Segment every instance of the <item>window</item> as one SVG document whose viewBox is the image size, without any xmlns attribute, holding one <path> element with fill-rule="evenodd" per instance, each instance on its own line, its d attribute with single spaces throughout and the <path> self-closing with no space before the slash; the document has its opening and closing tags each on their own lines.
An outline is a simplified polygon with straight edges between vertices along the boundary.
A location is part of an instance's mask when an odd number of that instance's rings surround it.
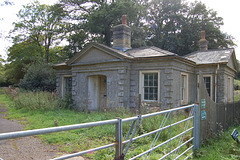
<svg viewBox="0 0 240 160">
<path fill-rule="evenodd" d="M 65 94 L 71 94 L 72 92 L 72 77 L 65 77 Z"/>
<path fill-rule="evenodd" d="M 210 97 L 212 96 L 211 93 L 211 76 L 205 76 L 203 77 L 204 79 L 205 86 Z"/>
<path fill-rule="evenodd" d="M 159 71 L 148 71 L 144 72 L 140 71 L 140 83 L 139 92 L 142 96 L 142 100 L 145 101 L 159 101 L 159 75 L 160 77 Z"/>
<path fill-rule="evenodd" d="M 62 95 L 63 97 L 68 94 L 72 94 L 72 77 L 70 76 L 65 76 L 63 77 L 62 90 Z"/>
<path fill-rule="evenodd" d="M 144 100 L 157 100 L 158 94 L 158 74 L 156 73 L 145 73 L 144 76 Z"/>
<path fill-rule="evenodd" d="M 181 73 L 181 80 L 180 78 L 181 82 L 181 88 L 180 86 L 181 90 L 180 88 L 181 100 L 181 104 L 187 104 L 188 102 L 188 75 L 183 73 Z"/>
</svg>

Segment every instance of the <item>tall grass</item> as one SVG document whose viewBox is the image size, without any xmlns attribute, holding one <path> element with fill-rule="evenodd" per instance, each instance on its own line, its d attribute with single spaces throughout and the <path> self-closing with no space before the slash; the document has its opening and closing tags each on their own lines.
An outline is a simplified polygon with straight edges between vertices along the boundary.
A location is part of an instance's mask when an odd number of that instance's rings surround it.
<svg viewBox="0 0 240 160">
<path fill-rule="evenodd" d="M 9 107 L 10 113 L 8 118 L 13 118 L 21 120 L 27 124 L 25 129 L 34 129 L 77 124 L 112 119 L 118 117 L 125 118 L 135 116 L 135 114 L 126 109 L 122 108 L 113 109 L 105 111 L 90 112 L 78 112 L 61 107 L 61 101 L 53 94 L 45 92 L 18 92 L 17 94 L 14 92 L 12 100 L 14 101 L 16 107 Z M 115 125 L 104 125 L 106 126 L 101 126 L 76 130 L 55 133 L 42 135 L 39 136 L 44 142 L 56 145 L 60 148 L 61 151 L 72 153 L 116 142 L 115 141 Z M 132 142 L 128 153 L 125 158 L 128 159 L 133 156 L 137 155 L 149 149 L 155 135 L 151 135 Z M 138 128 L 134 137 L 138 136 L 145 133 L 150 132 L 160 127 L 165 115 L 162 115 L 144 119 L 143 119 L 139 128 Z M 94 153 L 87 154 L 86 157 L 93 159 L 110 160 L 114 159 L 115 148 L 109 148 Z M 162 132 L 156 144 L 158 144 L 174 136 L 178 133 L 182 132 L 185 125 L 185 123 L 170 128 Z M 151 157 L 151 160 L 160 159 L 158 158 L 171 150 L 178 145 L 179 139 L 177 139 L 163 146 L 154 151 Z M 172 114 L 166 122 L 165 126 L 184 118 L 184 113 L 178 112 L 179 113 Z M 131 123 L 123 123 L 123 139 L 125 139 L 131 125 Z M 189 131 L 185 136 L 192 136 Z M 183 149 L 188 148 L 185 145 Z"/>
<path fill-rule="evenodd" d="M 13 97 L 13 101 L 15 102 L 15 107 L 18 109 L 23 108 L 27 110 L 44 110 L 42 111 L 50 110 L 54 110 L 58 108 L 59 108 L 59 100 L 60 99 L 56 98 L 56 95 L 52 93 L 39 91 L 40 92 L 22 92 L 17 95 L 18 96 Z"/>
<path fill-rule="evenodd" d="M 30 111 L 47 111 L 59 109 L 63 108 L 67 108 L 69 109 L 73 108 L 73 102 L 70 96 L 65 96 L 65 98 L 60 98 L 62 97 L 57 96 L 55 92 L 37 91 L 33 91 L 35 92 L 30 91 L 20 90 L 16 88 L 4 88 L 5 92 L 11 97 L 15 105 L 15 108 L 18 109 L 24 109 Z"/>
</svg>

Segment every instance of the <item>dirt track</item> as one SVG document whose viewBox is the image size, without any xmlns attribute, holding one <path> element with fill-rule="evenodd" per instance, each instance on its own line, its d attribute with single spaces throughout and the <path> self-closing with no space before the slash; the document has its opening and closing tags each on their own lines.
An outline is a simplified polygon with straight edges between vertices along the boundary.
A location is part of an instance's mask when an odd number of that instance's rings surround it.
<svg viewBox="0 0 240 160">
<path fill-rule="evenodd" d="M 0 140 L 0 159 L 7 160 L 47 160 L 62 155 L 62 153 L 59 153 L 57 147 L 52 146 L 50 145 L 46 145 L 42 144 L 40 140 L 38 138 L 30 137 L 22 137 L 24 138 L 19 138 L 8 140 Z M 0 106 L 0 133 L 4 133 L 8 132 L 19 131 L 23 129 L 23 126 L 16 121 L 8 120 L 3 118 L 5 115 L 7 110 L 4 107 Z M 79 157 L 77 158 L 72 158 L 69 160 L 84 160 L 83 158 Z"/>
</svg>

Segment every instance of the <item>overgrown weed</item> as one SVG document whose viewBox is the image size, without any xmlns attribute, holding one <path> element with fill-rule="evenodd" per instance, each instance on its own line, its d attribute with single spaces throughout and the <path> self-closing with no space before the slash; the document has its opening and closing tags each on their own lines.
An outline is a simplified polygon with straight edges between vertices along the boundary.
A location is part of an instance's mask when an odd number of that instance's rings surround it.
<svg viewBox="0 0 240 160">
<path fill-rule="evenodd" d="M 61 109 L 61 108 L 72 109 L 73 107 L 73 102 L 71 97 L 69 96 L 68 95 L 63 98 L 58 97 L 55 92 L 39 91 L 31 91 L 21 90 L 17 88 L 13 88 L 9 87 L 11 88 L 4 88 L 5 92 L 11 97 L 15 105 L 15 108 L 18 109 L 25 109 L 29 111 L 43 111 Z"/>
<path fill-rule="evenodd" d="M 70 109 L 70 107 L 61 107 L 65 101 L 62 100 L 59 107 L 59 101 L 56 96 L 51 93 L 41 92 L 25 92 L 21 91 L 11 97 L 15 102 L 15 107 L 11 107 L 10 111 L 9 118 L 14 118 L 21 119 L 27 122 L 25 129 L 35 129 L 84 123 L 113 119 L 117 117 L 124 118 L 136 116 L 136 112 L 131 112 L 131 110 L 121 107 L 117 108 L 99 109 L 98 111 L 86 112 L 78 112 Z M 71 153 L 78 152 L 82 150 L 86 150 L 92 148 L 97 147 L 115 142 L 115 125 L 105 125 L 96 127 L 74 130 L 42 135 L 38 136 L 45 142 L 59 146 L 60 150 Z M 158 115 L 160 116 L 150 117 L 142 120 L 141 124 L 135 133 L 134 137 L 147 133 L 159 128 L 164 119 L 164 115 Z M 128 159 L 133 156 L 148 150 L 155 136 L 154 135 L 135 140 L 130 146 L 128 153 L 125 158 Z M 174 126 L 170 129 L 168 129 L 162 132 L 156 144 L 160 144 L 165 140 L 183 131 L 185 124 L 184 122 L 183 124 Z M 114 159 L 114 155 L 115 151 L 114 148 L 110 148 L 104 150 L 85 155 L 92 159 Z M 158 156 L 168 152 L 177 146 L 180 138 L 174 140 L 170 143 L 166 144 L 154 151 L 152 155 L 151 159 L 157 159 Z M 168 120 L 166 120 L 165 126 L 184 118 L 185 114 L 179 112 L 176 114 L 171 114 Z M 125 139 L 130 127 L 132 123 L 123 123 L 123 139 Z M 150 111 L 150 108 L 147 113 L 156 111 L 156 109 Z M 190 132 L 183 136 L 191 136 Z M 185 146 L 181 150 L 185 150 L 187 146 Z M 143 112 L 147 108 L 140 110 Z M 53 102 L 46 102 L 51 101 Z M 52 105 L 54 106 L 47 106 Z"/>
</svg>

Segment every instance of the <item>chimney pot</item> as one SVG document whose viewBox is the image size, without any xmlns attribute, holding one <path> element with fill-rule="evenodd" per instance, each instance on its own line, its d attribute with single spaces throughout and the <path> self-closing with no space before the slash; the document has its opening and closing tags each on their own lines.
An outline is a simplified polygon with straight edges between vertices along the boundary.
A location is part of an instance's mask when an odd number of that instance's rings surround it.
<svg viewBox="0 0 240 160">
<path fill-rule="evenodd" d="M 198 43 L 199 45 L 200 51 L 204 51 L 208 50 L 208 42 L 205 38 L 205 30 L 202 30 L 201 33 L 201 38 Z"/>
<path fill-rule="evenodd" d="M 127 15 L 122 15 L 122 24 L 127 25 Z"/>
<path fill-rule="evenodd" d="M 205 30 L 202 30 L 201 33 L 201 39 L 205 39 Z"/>
</svg>

